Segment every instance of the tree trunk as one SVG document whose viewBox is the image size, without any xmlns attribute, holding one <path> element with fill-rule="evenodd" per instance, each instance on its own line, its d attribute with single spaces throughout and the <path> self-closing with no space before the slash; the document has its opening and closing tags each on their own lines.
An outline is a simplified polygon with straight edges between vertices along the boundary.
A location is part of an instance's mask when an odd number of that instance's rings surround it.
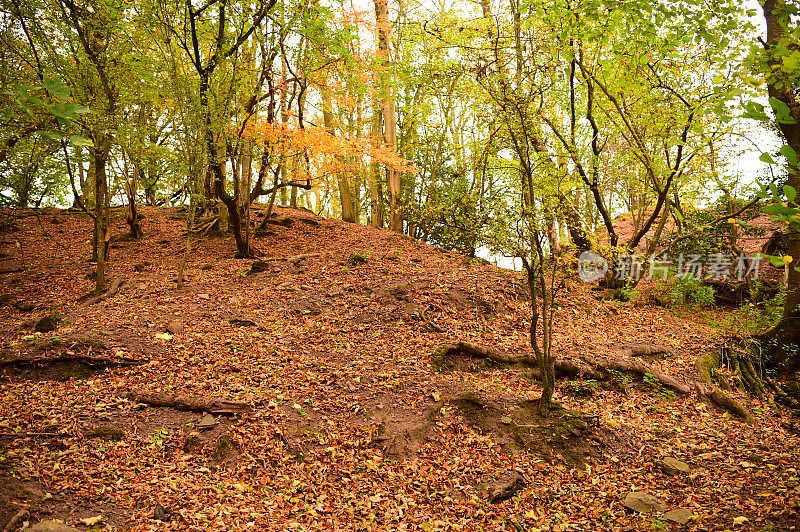
<svg viewBox="0 0 800 532">
<path fill-rule="evenodd" d="M 773 366 L 783 372 L 789 373 L 800 371 L 800 275 L 795 266 L 800 260 L 800 234 L 790 226 L 791 234 L 787 235 L 788 241 L 788 255 L 796 261 L 788 268 L 787 293 L 783 315 L 777 326 L 762 338 Z M 796 154 L 800 154 L 800 102 L 793 84 L 778 58 L 773 56 L 767 61 L 772 73 L 767 83 L 769 96 L 783 102 L 789 109 L 793 123 L 778 122 L 778 127 L 786 144 L 794 150 Z M 782 20 L 781 11 L 786 9 L 786 0 L 764 0 L 763 11 L 767 29 L 766 49 L 771 56 L 776 46 L 787 38 L 787 29 Z M 800 169 L 795 165 L 789 165 L 787 183 L 800 192 Z"/>
<path fill-rule="evenodd" d="M 95 237 L 94 244 L 96 255 L 96 268 L 95 291 L 99 293 L 105 289 L 107 284 L 106 277 L 106 267 L 108 244 L 110 238 L 109 225 L 109 204 L 108 187 L 106 171 L 106 165 L 112 142 L 110 135 L 103 133 L 96 135 L 94 147 L 90 149 L 90 155 L 92 159 L 95 203 L 94 232 Z"/>
<path fill-rule="evenodd" d="M 353 201 L 353 197 L 348 179 L 344 157 L 337 154 L 336 159 L 341 169 L 336 172 L 336 176 L 338 187 L 341 210 L 341 219 L 346 222 L 355 223 L 355 207 Z M 323 115 L 323 120 L 324 126 L 330 135 L 336 136 L 336 127 L 334 123 L 331 94 L 328 89 L 322 89 Z"/>
<path fill-rule="evenodd" d="M 384 228 L 383 207 L 383 197 L 381 187 L 381 170 L 378 163 L 372 162 L 369 168 L 370 198 L 371 207 L 370 216 L 370 225 L 375 228 Z M 373 113 L 372 130 L 373 139 L 378 140 L 381 130 L 381 122 L 382 116 L 379 108 L 376 108 Z"/>
<path fill-rule="evenodd" d="M 390 84 L 390 80 L 392 73 L 392 63 L 390 55 L 391 30 L 388 19 L 388 5 L 387 0 L 375 0 L 375 10 L 378 38 L 378 54 L 383 60 L 383 66 L 381 76 L 381 106 L 384 129 L 383 127 L 384 142 L 387 148 L 393 152 L 397 152 L 397 135 L 395 102 Z M 386 175 L 390 212 L 389 229 L 398 232 L 402 232 L 401 193 L 400 173 L 389 165 L 386 165 Z"/>
</svg>

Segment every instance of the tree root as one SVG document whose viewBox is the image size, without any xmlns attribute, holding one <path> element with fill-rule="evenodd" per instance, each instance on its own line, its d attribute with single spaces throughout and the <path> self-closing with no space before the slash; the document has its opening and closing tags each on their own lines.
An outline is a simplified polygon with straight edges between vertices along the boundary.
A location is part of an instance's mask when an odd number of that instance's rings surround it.
<svg viewBox="0 0 800 532">
<path fill-rule="evenodd" d="M 115 296 L 118 292 L 120 287 L 125 281 L 123 277 L 118 277 L 112 282 L 107 291 L 101 294 L 91 297 L 91 293 L 84 296 L 80 299 L 87 298 L 83 301 L 81 306 L 90 306 Z"/>
<path fill-rule="evenodd" d="M 145 364 L 145 362 L 137 359 L 123 358 L 94 357 L 86 355 L 61 355 L 63 356 L 51 357 L 16 358 L 0 360 L 0 367 L 9 366 L 23 367 L 34 366 L 38 366 L 68 362 L 74 362 L 93 367 L 125 367 Z"/>
<path fill-rule="evenodd" d="M 709 395 L 713 402 L 741 418 L 748 423 L 753 423 L 754 419 L 751 413 L 742 405 L 737 401 L 726 394 L 719 388 L 715 387 Z"/>
<path fill-rule="evenodd" d="M 646 344 L 632 343 L 616 348 L 621 355 L 633 357 L 664 355 L 668 355 L 672 354 L 672 348 L 664 345 L 654 344 Z"/>
<path fill-rule="evenodd" d="M 207 234 L 213 227 L 217 226 L 220 218 L 216 216 L 210 219 L 202 221 L 194 226 L 192 229 L 193 232 L 199 232 L 203 236 L 207 235 Z"/>
<path fill-rule="evenodd" d="M 24 521 L 30 517 L 30 512 L 26 509 L 22 509 L 17 512 L 3 529 L 3 532 L 10 532 L 14 531 L 18 529 L 22 526 Z"/>
<path fill-rule="evenodd" d="M 146 404 L 158 407 L 168 407 L 183 411 L 204 412 L 215 414 L 233 415 L 235 414 L 253 412 L 252 406 L 242 402 L 226 400 L 221 398 L 201 398 L 167 394 L 159 392 L 149 393 L 143 393 L 129 392 L 121 395 L 132 401 Z"/>
<path fill-rule="evenodd" d="M 692 390 L 691 386 L 657 370 L 642 362 L 616 357 L 595 357 L 584 356 L 577 358 L 555 360 L 555 369 L 557 373 L 562 375 L 577 376 L 598 380 L 604 380 L 610 377 L 610 370 L 635 373 L 643 376 L 647 374 L 651 375 L 662 384 L 682 394 L 689 394 Z M 445 356 L 466 356 L 510 364 L 523 364 L 533 367 L 537 366 L 536 358 L 526 355 L 513 355 L 497 352 L 464 342 L 459 342 L 454 345 L 442 345 L 434 352 L 432 361 L 435 366 L 441 366 Z M 663 346 L 654 346 L 646 351 L 643 346 L 639 346 L 638 352 L 663 352 Z M 635 352 L 630 346 L 620 348 L 621 352 Z"/>
</svg>

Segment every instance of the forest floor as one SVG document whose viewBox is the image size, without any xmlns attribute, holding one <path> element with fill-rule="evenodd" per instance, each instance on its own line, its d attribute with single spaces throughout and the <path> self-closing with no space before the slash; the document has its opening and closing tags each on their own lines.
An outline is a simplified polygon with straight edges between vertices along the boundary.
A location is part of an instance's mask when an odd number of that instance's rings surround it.
<svg viewBox="0 0 800 532">
<path fill-rule="evenodd" d="M 0 235 L 0 497 L 0 529 L 22 509 L 30 510 L 29 522 L 58 518 L 79 529 L 140 530 L 792 530 L 800 526 L 800 425 L 772 403 L 737 394 L 756 416 L 752 425 L 739 421 L 694 394 L 682 395 L 632 376 L 605 383 L 559 380 L 555 397 L 562 407 L 543 420 L 535 414 L 540 389 L 528 368 L 452 359 L 446 368 L 432 366 L 431 356 L 439 345 L 463 341 L 509 353 L 526 354 L 528 304 L 513 273 L 388 232 L 279 208 L 294 222 L 290 227 L 273 225 L 253 242 L 271 260 L 264 272 L 250 273 L 252 260 L 234 260 L 230 235 L 194 239 L 182 291 L 175 286 L 185 236 L 185 216 L 174 209 L 143 208 L 144 239 L 111 244 L 110 278 L 125 280 L 115 296 L 90 305 L 78 300 L 92 288 L 91 218 L 57 210 L 18 219 Z M 556 317 L 556 355 L 603 354 L 630 342 L 668 345 L 673 355 L 649 360 L 653 366 L 687 382 L 693 382 L 696 357 L 722 343 L 724 331 L 663 309 L 603 300 L 587 286 L 571 282 Z M 153 392 L 245 402 L 251 411 L 229 416 L 150 406 L 128 398 L 129 394 Z M 664 510 L 685 509 L 692 518 L 677 526 L 662 512 L 634 513 L 621 504 L 628 493 L 646 491 L 662 501 Z M 658 461 L 671 457 L 689 464 L 688 472 L 668 475 Z M 55 331 L 34 332 L 40 318 L 58 313 Z M 123 234 L 128 226 L 118 217 L 111 234 Z"/>
</svg>

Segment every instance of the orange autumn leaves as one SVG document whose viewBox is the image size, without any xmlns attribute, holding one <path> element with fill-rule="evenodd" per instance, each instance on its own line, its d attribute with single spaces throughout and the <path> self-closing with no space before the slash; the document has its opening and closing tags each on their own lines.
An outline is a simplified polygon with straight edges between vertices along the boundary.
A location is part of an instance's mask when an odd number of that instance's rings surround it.
<svg viewBox="0 0 800 532">
<path fill-rule="evenodd" d="M 381 146 L 372 137 L 358 136 L 336 136 L 324 127 L 312 126 L 299 127 L 296 118 L 281 124 L 257 119 L 249 124 L 245 131 L 245 135 L 269 145 L 272 151 L 283 155 L 287 160 L 307 157 L 308 162 L 307 175 L 301 175 L 300 165 L 294 165 L 296 169 L 295 174 L 300 178 L 321 178 L 340 173 L 358 173 L 369 163 L 389 166 L 403 173 L 417 173 L 412 164 L 393 151 Z"/>
</svg>

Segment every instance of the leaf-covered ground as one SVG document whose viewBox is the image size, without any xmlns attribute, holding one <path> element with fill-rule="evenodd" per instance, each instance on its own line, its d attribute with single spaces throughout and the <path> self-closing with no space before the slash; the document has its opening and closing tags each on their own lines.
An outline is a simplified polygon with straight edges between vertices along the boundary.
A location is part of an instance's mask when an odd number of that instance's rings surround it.
<svg viewBox="0 0 800 532">
<path fill-rule="evenodd" d="M 91 221 L 87 216 L 59 211 L 18 219 L 13 230 L 0 234 L 1 358 L 90 356 L 144 361 L 141 365 L 100 368 L 73 363 L 4 366 L 0 371 L 0 527 L 21 508 L 30 508 L 34 521 L 56 517 L 85 530 L 80 518 L 103 517 L 94 527 L 115 530 L 721 530 L 793 530 L 800 521 L 799 424 L 768 403 L 741 397 L 757 415 L 753 426 L 736 420 L 694 396 L 681 396 L 641 381 L 596 384 L 559 381 L 557 399 L 563 407 L 544 422 L 532 413 L 540 391 L 529 370 L 462 362 L 443 372 L 430 365 L 437 346 L 462 340 L 507 352 L 524 353 L 527 345 L 527 307 L 515 274 L 381 230 L 318 218 L 300 211 L 279 210 L 295 222 L 289 227 L 269 225 L 269 234 L 254 238 L 265 259 L 314 255 L 292 262 L 272 260 L 265 271 L 249 274 L 252 260 L 235 260 L 230 236 L 212 236 L 194 241 L 183 291 L 175 288 L 186 220 L 176 210 L 145 208 L 144 240 L 112 243 L 110 276 L 126 280 L 116 295 L 92 306 L 77 300 L 92 288 Z M 691 382 L 697 356 L 721 342 L 721 332 L 658 309 L 600 300 L 588 287 L 571 284 L 558 317 L 556 344 L 559 356 L 582 353 L 602 354 L 615 345 L 633 342 L 670 345 L 674 356 L 649 361 L 664 371 Z M 218 416 L 207 430 L 198 430 L 202 414 L 148 406 L 124 399 L 126 393 L 155 391 L 199 397 L 218 397 L 250 403 L 254 412 L 238 416 Z M 635 515 L 621 505 L 630 491 L 646 491 L 662 500 L 667 509 L 684 508 L 696 516 L 685 525 L 674 525 L 658 513 Z M 670 456 L 690 464 L 691 473 L 669 477 L 655 463 Z M 494 503 L 488 499 L 509 479 L 521 478 L 524 486 L 510 498 Z M 34 333 L 33 324 L 56 311 L 61 318 L 54 332 Z M 126 231 L 120 219 L 114 234 Z"/>
</svg>

